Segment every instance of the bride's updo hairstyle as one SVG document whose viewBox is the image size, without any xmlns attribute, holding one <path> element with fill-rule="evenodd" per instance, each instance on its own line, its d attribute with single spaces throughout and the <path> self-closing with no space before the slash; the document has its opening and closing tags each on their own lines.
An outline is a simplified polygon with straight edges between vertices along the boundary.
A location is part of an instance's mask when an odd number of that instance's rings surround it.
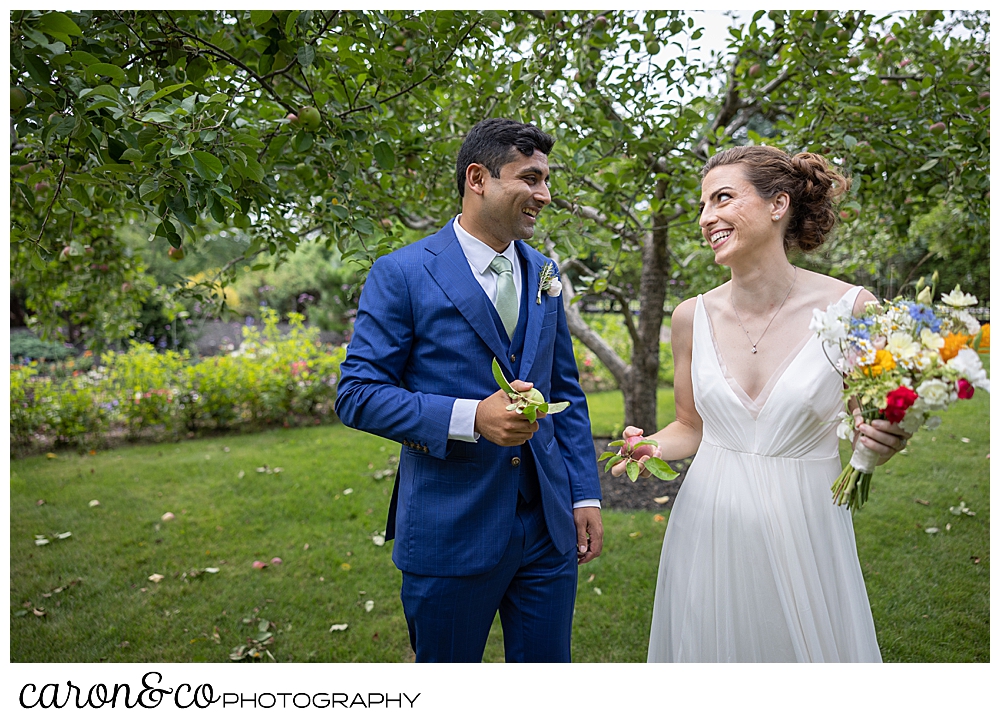
<svg viewBox="0 0 1000 723">
<path fill-rule="evenodd" d="M 831 168 L 824 157 L 813 153 L 801 153 L 791 156 L 783 150 L 767 146 L 736 146 L 720 152 L 709 159 L 702 171 L 702 178 L 715 167 L 741 163 L 747 179 L 763 199 L 771 199 L 782 191 L 790 196 L 789 220 L 783 239 L 785 249 L 797 248 L 809 252 L 819 247 L 839 219 L 833 205 L 850 189 L 850 180 Z"/>
</svg>

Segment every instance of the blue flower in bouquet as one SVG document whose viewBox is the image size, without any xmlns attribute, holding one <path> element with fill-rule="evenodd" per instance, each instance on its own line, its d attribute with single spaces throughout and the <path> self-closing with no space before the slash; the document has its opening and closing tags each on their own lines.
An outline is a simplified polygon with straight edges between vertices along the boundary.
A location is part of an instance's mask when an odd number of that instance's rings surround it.
<svg viewBox="0 0 1000 723">
<path fill-rule="evenodd" d="M 940 331 L 941 326 L 941 322 L 934 313 L 933 309 L 925 305 L 917 303 L 906 303 L 909 314 L 916 324 L 916 330 L 919 334 L 922 328 L 927 328 L 931 331 L 936 333 Z"/>
<path fill-rule="evenodd" d="M 873 325 L 874 321 L 872 319 L 864 318 L 855 318 L 851 320 L 851 325 L 850 336 L 855 339 L 868 340 L 871 338 L 869 327 Z"/>
</svg>

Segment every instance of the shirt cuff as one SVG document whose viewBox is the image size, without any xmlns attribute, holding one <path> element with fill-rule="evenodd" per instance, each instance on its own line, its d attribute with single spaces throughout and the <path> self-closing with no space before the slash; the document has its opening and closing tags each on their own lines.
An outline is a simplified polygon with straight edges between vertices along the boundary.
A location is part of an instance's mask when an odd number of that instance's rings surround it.
<svg viewBox="0 0 1000 723">
<path fill-rule="evenodd" d="M 580 500 L 574 503 L 573 506 L 574 509 L 578 508 L 587 507 L 594 507 L 601 508 L 601 504 L 599 499 L 594 498 L 592 499 L 586 499 Z"/>
<path fill-rule="evenodd" d="M 477 407 L 481 400 L 461 399 L 456 399 L 453 405 L 449 426 L 448 439 L 476 443 L 480 435 L 475 432 L 475 422 Z"/>
</svg>

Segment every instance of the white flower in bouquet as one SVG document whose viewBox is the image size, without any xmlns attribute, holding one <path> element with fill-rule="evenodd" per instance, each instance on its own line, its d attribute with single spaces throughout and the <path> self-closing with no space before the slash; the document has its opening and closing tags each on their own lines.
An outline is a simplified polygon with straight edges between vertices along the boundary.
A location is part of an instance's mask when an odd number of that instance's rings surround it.
<svg viewBox="0 0 1000 723">
<path fill-rule="evenodd" d="M 847 338 L 849 332 L 843 320 L 851 318 L 852 309 L 845 302 L 831 305 L 826 310 L 814 309 L 809 328 L 817 334 L 824 343 L 837 344 Z"/>
<path fill-rule="evenodd" d="M 910 314 L 908 309 L 897 304 L 891 304 L 884 313 L 882 319 L 887 331 L 892 331 L 911 332 L 915 328 L 916 322 Z"/>
<path fill-rule="evenodd" d="M 921 344 L 927 349 L 935 351 L 935 352 L 944 346 L 944 339 L 941 335 L 926 328 L 921 330 L 920 337 Z"/>
<path fill-rule="evenodd" d="M 967 334 L 974 337 L 980 331 L 981 325 L 968 311 L 962 310 L 952 310 L 952 316 L 964 326 Z"/>
<path fill-rule="evenodd" d="M 977 389 L 981 389 L 990 393 L 990 383 L 979 356 L 973 349 L 964 348 L 959 350 L 958 354 L 947 362 L 947 366 L 957 371 L 961 377 L 965 379 Z"/>
<path fill-rule="evenodd" d="M 850 440 L 852 435 L 853 429 L 851 422 L 851 417 L 845 412 L 840 412 L 838 416 L 840 420 L 836 430 L 837 437 L 844 440 Z"/>
<path fill-rule="evenodd" d="M 941 296 L 941 302 L 952 307 L 962 309 L 976 305 L 978 299 L 973 295 L 962 292 L 960 285 L 956 285 L 955 289 L 951 292 Z"/>
<path fill-rule="evenodd" d="M 948 384 L 938 379 L 929 379 L 922 382 L 915 390 L 924 408 L 932 410 L 944 410 L 952 399 L 951 385 Z"/>
<path fill-rule="evenodd" d="M 926 413 L 922 407 L 919 399 L 910 408 L 903 419 L 898 424 L 903 430 L 912 435 L 924 424 L 927 417 Z"/>
<path fill-rule="evenodd" d="M 900 332 L 893 332 L 888 338 L 886 348 L 892 355 L 896 361 L 905 367 L 909 366 L 908 363 L 916 359 L 921 352 L 921 346 L 908 334 Z"/>
</svg>

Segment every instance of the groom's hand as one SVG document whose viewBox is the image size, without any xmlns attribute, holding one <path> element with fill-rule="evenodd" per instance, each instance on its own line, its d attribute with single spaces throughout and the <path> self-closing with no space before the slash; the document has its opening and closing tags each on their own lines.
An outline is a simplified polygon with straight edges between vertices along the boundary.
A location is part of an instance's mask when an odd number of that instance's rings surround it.
<svg viewBox="0 0 1000 723">
<path fill-rule="evenodd" d="M 539 427 L 538 422 L 529 422 L 523 415 L 506 409 L 511 403 L 511 399 L 502 389 L 477 404 L 474 431 L 499 446 L 518 446 L 530 439 Z M 527 391 L 533 387 L 532 383 L 515 380 L 511 385 L 515 391 L 522 392 Z M 544 417 L 544 414 L 539 414 L 538 418 Z"/>
<path fill-rule="evenodd" d="M 580 507 L 573 510 L 574 520 L 577 531 L 577 543 L 578 565 L 586 564 L 600 555 L 603 547 L 603 527 L 600 507 Z"/>
</svg>

